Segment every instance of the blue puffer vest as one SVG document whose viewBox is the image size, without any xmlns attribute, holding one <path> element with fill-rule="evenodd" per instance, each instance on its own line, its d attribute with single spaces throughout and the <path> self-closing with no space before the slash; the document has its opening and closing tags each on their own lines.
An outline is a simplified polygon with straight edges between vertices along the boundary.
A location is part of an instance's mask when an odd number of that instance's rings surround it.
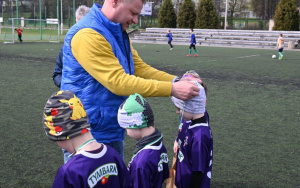
<svg viewBox="0 0 300 188">
<path fill-rule="evenodd" d="M 123 140 L 125 136 L 125 130 L 119 126 L 117 119 L 118 108 L 127 97 L 125 96 L 117 96 L 111 92 L 95 79 L 87 72 L 86 72 L 74 57 L 71 48 L 71 41 L 73 37 L 80 29 L 87 28 L 91 28 L 105 37 L 112 47 L 114 55 L 117 57 L 125 72 L 132 75 L 134 74 L 134 65 L 128 36 L 126 32 L 122 32 L 121 25 L 113 23 L 106 18 L 100 10 L 102 6 L 94 4 L 89 13 L 70 29 L 65 37 L 64 48 L 62 85 L 61 86 L 61 90 L 72 90 L 76 95 L 81 100 L 88 115 L 89 120 L 94 138 L 99 142 L 106 143 Z M 128 58 L 130 62 L 130 68 L 128 64 Z"/>
</svg>

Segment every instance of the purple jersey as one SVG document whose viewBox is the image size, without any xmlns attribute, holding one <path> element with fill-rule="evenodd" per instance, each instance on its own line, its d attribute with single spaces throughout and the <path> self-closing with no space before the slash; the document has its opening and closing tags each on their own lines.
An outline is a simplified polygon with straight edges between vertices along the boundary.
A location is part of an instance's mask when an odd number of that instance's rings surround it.
<svg viewBox="0 0 300 188">
<path fill-rule="evenodd" d="M 178 140 L 178 148 L 176 166 L 176 172 L 175 185 L 179 188 L 186 188 L 190 187 L 192 172 L 199 171 L 203 173 L 203 177 L 201 187 L 209 188 L 210 186 L 211 175 L 212 167 L 212 162 L 213 154 L 212 156 L 213 146 L 213 140 L 211 130 L 208 123 L 205 123 L 184 122 L 180 130 L 179 129 Z M 208 117 L 203 117 L 202 120 L 206 122 Z"/>
<path fill-rule="evenodd" d="M 169 178 L 168 157 L 166 148 L 161 141 L 159 146 L 155 146 L 155 144 L 147 145 L 136 154 L 132 158 L 128 166 L 128 169 L 133 179 L 133 186 L 131 187 L 138 188 L 160 188 L 165 179 Z"/>
<path fill-rule="evenodd" d="M 93 187 L 105 187 L 109 188 L 114 187 L 122 187 L 126 188 L 130 187 L 131 178 L 129 173 L 123 161 L 118 153 L 112 148 L 103 144 L 103 148 L 99 153 L 80 152 L 71 158 L 67 163 L 60 167 L 57 173 L 53 184 L 53 188 L 72 187 L 82 188 Z"/>
</svg>

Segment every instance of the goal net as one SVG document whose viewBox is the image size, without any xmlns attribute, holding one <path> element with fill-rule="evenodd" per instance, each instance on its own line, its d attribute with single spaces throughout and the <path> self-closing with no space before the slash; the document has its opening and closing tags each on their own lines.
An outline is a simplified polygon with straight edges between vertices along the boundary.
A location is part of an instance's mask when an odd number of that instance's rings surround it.
<svg viewBox="0 0 300 188">
<path fill-rule="evenodd" d="M 17 29 L 19 28 L 23 30 L 22 37 L 23 42 L 58 42 L 60 41 L 59 22 L 57 19 L 32 19 L 14 18 L 10 18 L 7 20 L 7 24 L 3 25 L 2 27 L 4 31 L 4 43 L 13 43 L 18 42 L 18 34 L 16 30 Z"/>
</svg>

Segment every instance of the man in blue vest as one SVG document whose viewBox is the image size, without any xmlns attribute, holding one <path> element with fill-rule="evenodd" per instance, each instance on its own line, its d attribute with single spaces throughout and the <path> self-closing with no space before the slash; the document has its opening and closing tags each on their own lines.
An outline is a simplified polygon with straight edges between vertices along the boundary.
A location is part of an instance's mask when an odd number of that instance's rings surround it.
<svg viewBox="0 0 300 188">
<path fill-rule="evenodd" d="M 97 141 L 111 146 L 117 150 L 124 159 L 124 143 L 125 131 L 119 125 L 117 119 L 118 108 L 130 94 L 138 93 L 145 97 L 163 97 L 174 96 L 181 99 L 186 100 L 198 95 L 199 89 L 194 83 L 186 80 L 175 82 L 179 78 L 158 70 L 146 64 L 139 56 L 137 52 L 132 46 L 131 42 L 126 32 L 127 29 L 132 23 L 137 24 L 139 15 L 146 0 L 106 0 L 102 6 L 94 4 L 89 13 L 70 29 L 65 38 L 63 53 L 63 59 L 64 65 L 63 69 L 61 90 L 72 90 L 82 102 L 88 115 L 92 134 Z"/>
</svg>

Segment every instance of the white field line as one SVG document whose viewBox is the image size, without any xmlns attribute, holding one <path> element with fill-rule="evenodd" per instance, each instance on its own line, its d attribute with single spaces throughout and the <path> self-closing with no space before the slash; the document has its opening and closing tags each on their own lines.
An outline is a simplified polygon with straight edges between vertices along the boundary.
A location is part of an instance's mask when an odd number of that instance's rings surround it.
<svg viewBox="0 0 300 188">
<path fill-rule="evenodd" d="M 259 54 L 255 55 L 244 56 L 233 58 L 236 59 L 241 59 L 248 58 L 261 56 L 262 55 Z"/>
<path fill-rule="evenodd" d="M 207 62 L 205 63 L 210 62 L 216 62 L 218 60 L 209 60 L 204 62 Z"/>
<path fill-rule="evenodd" d="M 262 56 L 259 54 L 254 55 L 244 56 L 233 58 L 234 59 L 241 59 L 248 58 Z M 214 62 L 218 60 L 207 60 L 209 61 L 205 61 L 208 62 Z"/>
</svg>

